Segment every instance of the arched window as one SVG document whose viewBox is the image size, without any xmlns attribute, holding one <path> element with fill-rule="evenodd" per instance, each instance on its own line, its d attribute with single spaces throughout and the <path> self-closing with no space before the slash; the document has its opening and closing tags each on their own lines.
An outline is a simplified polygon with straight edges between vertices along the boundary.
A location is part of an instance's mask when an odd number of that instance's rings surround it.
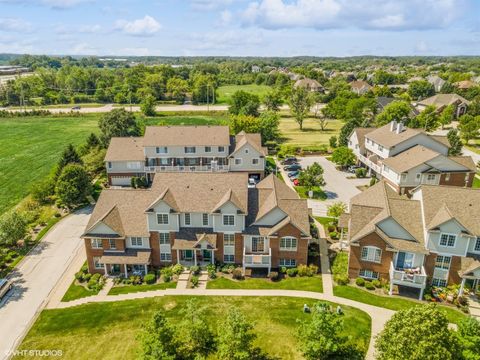
<svg viewBox="0 0 480 360">
<path fill-rule="evenodd" d="M 280 250 L 291 251 L 296 251 L 297 249 L 297 240 L 295 237 L 289 236 L 285 236 L 287 237 L 282 237 L 280 240 Z"/>
<path fill-rule="evenodd" d="M 361 252 L 361 260 L 364 261 L 380 263 L 381 261 L 381 255 L 382 251 L 380 248 L 372 246 L 363 246 Z"/>
</svg>

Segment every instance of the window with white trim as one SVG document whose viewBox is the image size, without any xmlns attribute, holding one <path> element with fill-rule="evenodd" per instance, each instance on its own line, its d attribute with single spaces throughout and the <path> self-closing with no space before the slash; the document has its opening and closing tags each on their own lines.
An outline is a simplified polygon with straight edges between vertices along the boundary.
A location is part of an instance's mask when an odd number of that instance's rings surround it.
<svg viewBox="0 0 480 360">
<path fill-rule="evenodd" d="M 434 174 L 427 174 L 427 178 L 426 176 L 427 181 L 434 181 L 436 179 L 436 175 Z"/>
<path fill-rule="evenodd" d="M 240 158 L 235 158 L 234 161 L 235 165 L 241 165 L 242 163 L 242 159 Z"/>
<path fill-rule="evenodd" d="M 253 166 L 254 165 L 258 165 L 259 163 L 259 158 L 253 158 L 252 161 Z"/>
<path fill-rule="evenodd" d="M 436 257 L 435 264 L 435 268 L 448 270 L 450 267 L 451 260 L 451 256 L 447 256 L 439 255 Z"/>
<path fill-rule="evenodd" d="M 132 247 L 142 247 L 143 245 L 143 238 L 141 237 L 130 237 Z"/>
<path fill-rule="evenodd" d="M 381 261 L 381 249 L 371 246 L 366 246 L 362 248 L 361 253 L 361 260 L 364 261 L 380 263 Z"/>
<path fill-rule="evenodd" d="M 225 151 L 225 147 L 223 146 L 219 146 L 218 148 L 218 152 L 224 152 Z"/>
<path fill-rule="evenodd" d="M 185 213 L 184 216 L 184 220 L 185 226 L 190 226 L 191 224 L 191 214 L 189 213 Z"/>
<path fill-rule="evenodd" d="M 440 245 L 446 247 L 454 247 L 455 245 L 456 239 L 456 235 L 452 234 L 450 234 L 442 233 L 440 236 Z"/>
<path fill-rule="evenodd" d="M 419 182 L 421 179 L 421 173 L 417 173 L 415 178 L 416 182 Z"/>
<path fill-rule="evenodd" d="M 184 152 L 187 153 L 196 153 L 196 149 L 193 145 L 193 147 L 184 147 Z"/>
<path fill-rule="evenodd" d="M 109 249 L 114 250 L 116 250 L 117 246 L 116 248 L 116 240 L 114 239 L 109 239 Z"/>
<path fill-rule="evenodd" d="M 451 174 L 449 173 L 448 172 L 445 176 L 445 181 L 450 181 L 450 178 Z"/>
<path fill-rule="evenodd" d="M 235 216 L 233 215 L 223 215 L 223 225 L 226 226 L 234 226 L 235 224 Z"/>
<path fill-rule="evenodd" d="M 282 237 L 280 240 L 280 250 L 291 251 L 296 251 L 297 249 L 297 239 L 294 237 L 288 236 L 286 237 Z"/>
<path fill-rule="evenodd" d="M 279 266 L 291 267 L 295 267 L 296 265 L 296 260 L 294 259 L 281 259 L 283 258 L 279 259 Z"/>
<path fill-rule="evenodd" d="M 100 257 L 93 257 L 94 268 L 97 269 L 102 269 L 104 268 L 103 264 L 100 263 Z"/>
<path fill-rule="evenodd" d="M 378 145 L 378 149 L 379 151 L 383 151 L 384 149 L 385 148 L 381 145 Z"/>
<path fill-rule="evenodd" d="M 235 242 L 235 234 L 230 234 L 224 233 L 223 235 L 224 243 L 224 247 L 227 246 L 234 246 Z"/>
<path fill-rule="evenodd" d="M 203 213 L 202 216 L 202 222 L 204 226 L 208 226 L 209 224 L 209 218 L 208 213 Z"/>
<path fill-rule="evenodd" d="M 168 153 L 168 148 L 164 146 L 165 147 L 156 147 L 156 153 L 159 154 L 164 154 Z"/>
<path fill-rule="evenodd" d="M 224 262 L 227 263 L 233 263 L 235 262 L 235 258 L 233 254 L 224 254 Z"/>
<path fill-rule="evenodd" d="M 479 252 L 480 252 L 480 238 L 479 236 L 476 240 L 475 247 L 474 246 L 474 251 Z"/>
<path fill-rule="evenodd" d="M 432 286 L 442 287 L 446 287 L 447 285 L 447 281 L 446 279 L 432 278 Z"/>
<path fill-rule="evenodd" d="M 91 247 L 94 249 L 102 249 L 103 247 L 102 243 L 102 239 L 94 238 L 92 239 L 91 240 Z"/>
<path fill-rule="evenodd" d="M 379 275 L 379 273 L 371 270 L 364 269 L 360 269 L 359 274 L 360 277 L 370 279 L 378 279 Z"/>
<path fill-rule="evenodd" d="M 264 252 L 265 250 L 265 237 L 257 236 L 255 236 L 251 238 L 252 250 L 252 252 Z"/>
<path fill-rule="evenodd" d="M 172 257 L 171 259 L 171 253 L 167 253 L 161 252 L 160 255 L 160 260 L 163 261 L 171 261 Z"/>
<path fill-rule="evenodd" d="M 205 146 L 205 153 L 210 153 L 212 150 L 211 146 Z"/>
<path fill-rule="evenodd" d="M 401 176 L 401 181 L 404 182 L 407 180 L 407 174 L 406 173 L 402 173 Z"/>
<path fill-rule="evenodd" d="M 110 170 L 112 167 L 112 162 L 107 162 L 107 165 Z"/>
<path fill-rule="evenodd" d="M 143 163 L 139 162 L 127 162 L 127 168 L 130 169 L 139 169 L 141 168 L 141 164 Z"/>
<path fill-rule="evenodd" d="M 159 232 L 159 241 L 160 245 L 169 245 L 170 243 L 170 234 L 167 232 Z"/>
<path fill-rule="evenodd" d="M 162 224 L 164 225 L 169 224 L 169 215 L 165 213 L 160 213 L 162 214 L 157 214 L 157 222 L 158 224 Z"/>
</svg>

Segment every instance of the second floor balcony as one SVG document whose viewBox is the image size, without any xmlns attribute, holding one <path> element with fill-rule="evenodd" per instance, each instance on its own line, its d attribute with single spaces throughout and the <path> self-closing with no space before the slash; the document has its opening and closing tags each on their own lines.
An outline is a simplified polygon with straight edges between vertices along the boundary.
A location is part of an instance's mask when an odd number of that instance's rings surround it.
<svg viewBox="0 0 480 360">
<path fill-rule="evenodd" d="M 425 270 L 423 266 L 415 268 L 409 269 L 404 269 L 396 268 L 392 261 L 390 264 L 390 281 L 395 284 L 400 285 L 410 286 L 414 287 L 421 288 L 425 287 L 426 283 L 427 277 Z"/>
<path fill-rule="evenodd" d="M 267 254 L 263 253 L 247 253 L 247 250 L 244 246 L 243 255 L 243 263 L 244 267 L 266 267 L 270 268 L 271 266 L 271 248 L 268 248 L 268 252 Z"/>
<path fill-rule="evenodd" d="M 381 166 L 378 165 L 374 162 L 369 159 L 363 155 L 359 154 L 357 154 L 358 159 L 367 166 L 369 167 L 378 174 L 382 173 L 381 172 Z"/>
<path fill-rule="evenodd" d="M 144 171 L 147 173 L 170 172 L 229 172 L 229 165 L 182 165 L 170 166 L 166 165 L 166 166 L 161 165 L 159 166 L 145 166 Z"/>
</svg>

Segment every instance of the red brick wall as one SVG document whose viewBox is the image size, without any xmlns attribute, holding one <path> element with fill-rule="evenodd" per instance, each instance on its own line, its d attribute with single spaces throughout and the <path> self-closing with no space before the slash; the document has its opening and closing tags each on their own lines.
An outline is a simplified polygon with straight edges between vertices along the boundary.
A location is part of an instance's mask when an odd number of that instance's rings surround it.
<svg viewBox="0 0 480 360">
<path fill-rule="evenodd" d="M 280 259 L 295 259 L 297 266 L 301 264 L 307 264 L 308 256 L 308 239 L 301 239 L 301 232 L 294 225 L 288 224 L 279 230 L 277 236 L 270 238 L 270 245 L 272 252 L 272 268 L 278 268 Z M 280 251 L 280 238 L 284 237 L 286 236 L 291 236 L 297 238 L 297 251 Z"/>
<path fill-rule="evenodd" d="M 104 249 L 93 249 L 91 246 L 91 240 L 90 238 L 86 238 L 84 239 L 88 268 L 90 273 L 99 273 L 104 274 L 104 270 L 102 269 L 95 269 L 93 259 L 93 257 L 100 257 L 103 255 Z M 102 241 L 102 245 L 107 247 L 108 249 L 108 240 L 104 239 Z"/>
<path fill-rule="evenodd" d="M 448 284 L 461 284 L 461 279 L 458 273 L 461 268 L 461 256 L 452 256 L 448 278 Z M 424 267 L 428 277 L 428 281 L 431 282 L 434 273 L 435 267 L 435 262 L 438 255 L 434 253 L 430 253 L 426 258 L 425 265 Z"/>
<path fill-rule="evenodd" d="M 243 252 L 244 244 L 243 235 L 240 233 L 236 233 L 235 236 L 235 263 L 238 264 L 242 264 L 243 262 Z M 223 250 L 222 252 L 222 263 L 223 261 Z"/>
<path fill-rule="evenodd" d="M 448 181 L 446 180 L 447 174 L 445 173 L 446 174 L 441 174 L 439 184 L 442 185 L 454 186 L 463 187 L 471 187 L 473 183 L 473 181 L 475 174 L 473 173 L 468 173 L 468 178 L 466 182 L 465 180 L 465 176 L 466 178 L 467 173 L 450 173 L 450 177 Z"/>
</svg>

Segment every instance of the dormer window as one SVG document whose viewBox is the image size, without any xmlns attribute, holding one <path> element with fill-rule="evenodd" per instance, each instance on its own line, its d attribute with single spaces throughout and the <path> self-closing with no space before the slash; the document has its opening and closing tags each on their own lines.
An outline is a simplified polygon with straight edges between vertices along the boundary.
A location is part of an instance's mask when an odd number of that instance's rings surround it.
<svg viewBox="0 0 480 360">
<path fill-rule="evenodd" d="M 440 245 L 446 247 L 453 247 L 455 246 L 456 238 L 457 236 L 453 234 L 448 234 L 442 233 L 440 236 Z"/>
</svg>

